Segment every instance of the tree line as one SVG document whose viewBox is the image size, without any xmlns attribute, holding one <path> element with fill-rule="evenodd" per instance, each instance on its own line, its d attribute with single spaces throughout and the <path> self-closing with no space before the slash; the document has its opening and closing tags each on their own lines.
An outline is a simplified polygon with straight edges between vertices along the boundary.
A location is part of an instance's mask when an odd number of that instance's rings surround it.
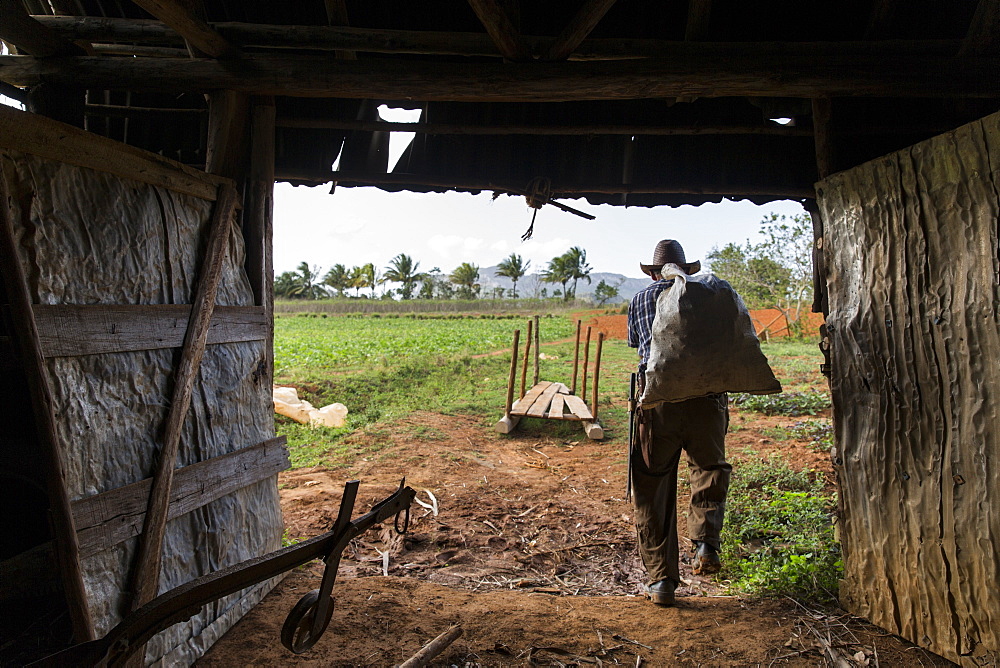
<svg viewBox="0 0 1000 668">
<path fill-rule="evenodd" d="M 496 274 L 512 281 L 512 288 L 495 287 L 485 295 L 481 294 L 480 267 L 472 262 L 463 262 L 446 274 L 437 267 L 420 272 L 420 263 L 403 252 L 394 257 L 386 267 L 379 269 L 372 263 L 349 267 L 342 263 L 335 264 L 324 273 L 318 267 L 302 261 L 296 270 L 283 272 L 274 281 L 274 296 L 291 299 L 352 298 L 401 299 L 439 299 L 518 298 L 518 283 L 527 275 L 531 263 L 514 252 L 497 264 Z M 579 281 L 584 280 L 589 284 L 591 270 L 585 249 L 573 246 L 565 253 L 550 260 L 545 268 L 532 276 L 539 283 L 559 285 L 550 292 L 547 288 L 539 287 L 534 297 L 574 299 Z M 618 288 L 600 280 L 593 297 L 602 304 L 618 297 Z"/>
</svg>

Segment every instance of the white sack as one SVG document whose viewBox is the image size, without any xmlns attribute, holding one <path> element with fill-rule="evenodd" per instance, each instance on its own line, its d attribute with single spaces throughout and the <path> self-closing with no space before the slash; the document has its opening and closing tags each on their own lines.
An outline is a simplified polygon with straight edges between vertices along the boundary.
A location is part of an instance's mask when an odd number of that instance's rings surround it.
<svg viewBox="0 0 1000 668">
<path fill-rule="evenodd" d="M 706 395 L 727 392 L 742 392 L 754 394 L 768 394 L 780 392 L 782 387 L 773 374 L 761 349 L 746 307 L 740 297 L 727 282 L 711 274 L 688 275 L 675 265 L 665 265 L 663 274 L 666 279 L 674 278 L 674 284 L 658 296 L 652 331 L 651 351 L 647 364 L 645 390 L 640 400 L 643 407 L 650 407 L 663 402 L 675 402 Z"/>
</svg>

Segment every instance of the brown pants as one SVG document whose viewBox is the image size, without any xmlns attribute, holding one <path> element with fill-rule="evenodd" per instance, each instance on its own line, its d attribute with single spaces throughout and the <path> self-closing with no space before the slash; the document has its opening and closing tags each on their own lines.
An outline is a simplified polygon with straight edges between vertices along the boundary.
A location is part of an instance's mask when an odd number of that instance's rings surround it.
<svg viewBox="0 0 1000 668">
<path fill-rule="evenodd" d="M 632 452 L 632 480 L 639 551 L 651 583 L 668 578 L 680 583 L 676 501 L 678 465 L 682 448 L 687 454 L 691 499 L 689 515 L 689 538 L 706 542 L 718 549 L 732 466 L 725 461 L 725 436 L 729 422 L 727 396 L 722 394 L 674 403 L 667 403 L 639 412 L 638 445 Z"/>
</svg>

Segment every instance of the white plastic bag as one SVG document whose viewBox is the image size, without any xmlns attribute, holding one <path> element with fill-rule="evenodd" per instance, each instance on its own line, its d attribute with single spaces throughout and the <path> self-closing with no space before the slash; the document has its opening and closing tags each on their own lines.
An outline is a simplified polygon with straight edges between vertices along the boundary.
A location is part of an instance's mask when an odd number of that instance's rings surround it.
<svg viewBox="0 0 1000 668">
<path fill-rule="evenodd" d="M 274 386 L 272 396 L 275 412 L 279 414 L 290 418 L 302 424 L 308 424 L 315 427 L 319 426 L 328 427 L 339 427 L 344 426 L 348 408 L 339 402 L 317 409 L 309 402 L 302 400 L 297 396 L 297 390 L 292 387 L 284 387 Z"/>
<path fill-rule="evenodd" d="M 744 392 L 754 394 L 768 394 L 780 392 L 782 387 L 773 374 L 762 351 L 747 309 L 740 297 L 727 282 L 711 274 L 688 275 L 676 265 L 668 264 L 663 268 L 663 278 L 674 279 L 673 285 L 662 292 L 657 299 L 656 314 L 652 327 L 651 351 L 647 362 L 645 390 L 639 400 L 644 408 L 667 402 L 675 402 L 696 397 L 726 392 Z"/>
</svg>

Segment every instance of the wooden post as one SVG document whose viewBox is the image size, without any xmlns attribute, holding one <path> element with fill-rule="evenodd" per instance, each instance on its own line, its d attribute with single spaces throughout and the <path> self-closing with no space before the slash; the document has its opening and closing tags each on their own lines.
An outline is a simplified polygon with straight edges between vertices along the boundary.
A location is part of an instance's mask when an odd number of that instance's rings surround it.
<svg viewBox="0 0 1000 668">
<path fill-rule="evenodd" d="M 588 326 L 586 330 L 586 336 L 584 350 L 584 356 L 582 372 L 582 381 L 580 397 L 586 401 L 587 377 L 589 358 L 589 351 L 592 327 Z"/>
<path fill-rule="evenodd" d="M 575 394 L 577 385 L 579 354 L 582 320 L 577 320 L 576 327 L 574 357 L 573 368 L 572 385 L 570 391 L 571 394 Z"/>
<path fill-rule="evenodd" d="M 600 367 L 603 339 L 604 341 L 604 332 L 598 332 L 597 345 L 595 353 L 595 366 L 593 376 L 593 384 L 591 408 L 591 412 L 594 418 L 594 422 L 598 422 L 598 397 L 599 387 Z"/>
<path fill-rule="evenodd" d="M 836 161 L 832 128 L 832 104 L 830 98 L 812 98 L 812 114 L 817 172 L 819 179 L 824 179 L 835 171 L 835 165 Z"/>
<path fill-rule="evenodd" d="M 520 387 L 520 397 L 524 397 L 526 390 L 526 377 L 529 357 L 529 353 L 532 347 L 533 322 L 529 319 L 527 326 L 526 346 L 524 351 L 524 355 L 522 363 L 522 367 Z"/>
<path fill-rule="evenodd" d="M 244 192 L 243 232 L 246 250 L 245 266 L 253 291 L 255 305 L 264 306 L 269 332 L 266 342 L 267 379 L 264 384 L 269 389 L 273 380 L 273 257 L 272 253 L 274 164 L 275 142 L 275 107 L 273 97 L 256 97 L 251 99 L 250 118 L 250 150 L 249 173 Z"/>
<path fill-rule="evenodd" d="M 539 331 L 540 327 L 539 322 L 539 316 L 535 315 L 533 318 L 534 324 L 534 370 L 533 385 L 537 385 L 539 381 L 539 364 L 540 360 L 539 355 L 540 340 Z"/>
<path fill-rule="evenodd" d="M 192 309 L 192 314 L 174 381 L 172 398 L 163 436 L 163 445 L 158 456 L 143 529 L 136 554 L 132 582 L 130 608 L 133 612 L 157 595 L 162 554 L 162 546 L 177 454 L 183 423 L 188 411 L 201 360 L 206 347 L 208 331 L 223 263 L 228 252 L 231 227 L 237 201 L 236 191 L 231 185 L 221 185 L 209 229 L 209 241 Z"/>
<path fill-rule="evenodd" d="M 514 332 L 512 347 L 512 352 L 507 391 L 505 410 L 505 415 L 509 416 L 513 402 L 513 394 L 516 375 L 520 331 L 519 329 Z"/>
<path fill-rule="evenodd" d="M 46 490 L 50 505 L 49 512 L 56 552 L 56 559 L 76 642 L 85 642 L 94 639 L 94 629 L 80 566 L 78 538 L 68 496 L 61 445 L 55 427 L 55 418 L 50 387 L 48 383 L 30 296 L 23 269 L 17 254 L 13 223 L 8 207 L 9 197 L 0 165 L 0 270 L 7 288 L 16 343 L 23 363 L 36 428 L 45 463 Z"/>
</svg>

